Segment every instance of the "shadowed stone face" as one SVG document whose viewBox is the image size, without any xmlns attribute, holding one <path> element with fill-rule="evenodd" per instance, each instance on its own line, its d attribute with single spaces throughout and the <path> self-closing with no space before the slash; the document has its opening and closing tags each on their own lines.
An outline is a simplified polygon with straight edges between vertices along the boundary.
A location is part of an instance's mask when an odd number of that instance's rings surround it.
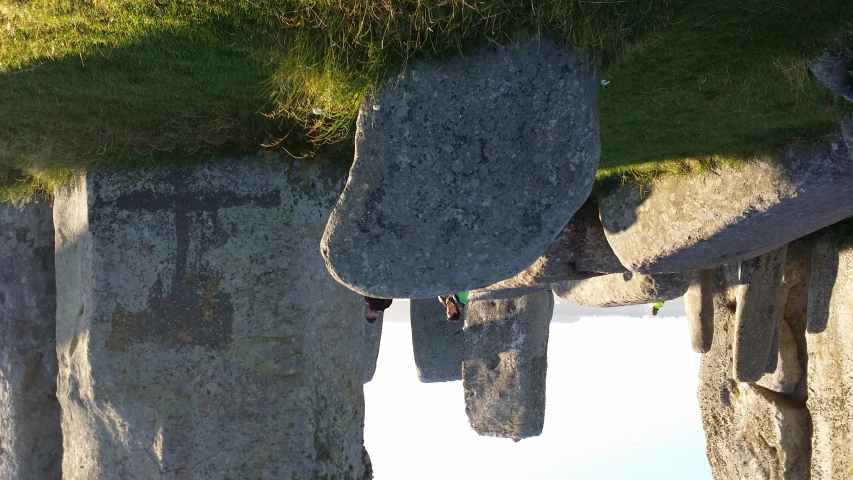
<svg viewBox="0 0 853 480">
<path fill-rule="evenodd" d="M 33 203 L 20 208 L 8 203 L 0 203 L 0 478 L 7 480 L 57 480 L 61 478 L 62 446 L 62 433 L 60 429 L 60 406 L 56 398 L 56 382 L 57 366 L 55 340 L 56 322 L 56 294 L 54 276 L 54 232 L 50 205 L 46 203 Z"/>
<path fill-rule="evenodd" d="M 790 148 L 784 158 L 760 158 L 741 166 L 721 166 L 714 171 L 699 175 L 661 177 L 644 188 L 627 184 L 601 200 L 600 211 L 607 239 L 616 255 L 627 269 L 647 273 L 676 272 L 709 268 L 757 257 L 803 236 L 853 215 L 853 159 L 841 139 L 836 137 L 813 147 Z"/>
<path fill-rule="evenodd" d="M 461 373 L 463 342 L 463 321 L 449 322 L 446 318 L 446 307 L 434 297 L 426 299 L 411 299 L 410 304 L 410 312 L 413 352 L 418 375 L 421 382 L 429 383 L 461 380 Z"/>
<path fill-rule="evenodd" d="M 548 40 L 523 39 L 518 46 L 504 47 L 493 46 L 441 63 L 421 62 L 392 77 L 374 98 L 365 99 L 358 117 L 354 161 L 347 184 L 331 216 L 321 246 L 329 270 L 336 279 L 359 293 L 382 298 L 423 298 L 484 287 L 521 272 L 540 256 L 590 194 L 600 155 L 596 78 L 589 65 L 574 55 L 565 53 Z"/>
<path fill-rule="evenodd" d="M 180 478 L 324 478 L 361 479 L 369 469 L 363 449 L 362 338 L 363 298 L 343 288 L 328 275 L 317 248 L 327 217 L 341 186 L 344 175 L 317 167 L 300 171 L 281 163 L 241 160 L 196 167 L 173 167 L 157 172 L 94 172 L 56 195 L 58 312 L 57 317 L 57 349 L 60 360 L 59 395 L 63 410 L 66 478 L 160 478 L 180 472 Z"/>
</svg>

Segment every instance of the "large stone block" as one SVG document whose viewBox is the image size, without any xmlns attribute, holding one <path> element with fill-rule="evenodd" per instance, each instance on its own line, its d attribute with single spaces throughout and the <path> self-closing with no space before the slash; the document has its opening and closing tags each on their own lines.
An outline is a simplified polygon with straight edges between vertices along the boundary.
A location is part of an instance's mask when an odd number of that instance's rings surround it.
<svg viewBox="0 0 853 480">
<path fill-rule="evenodd" d="M 54 216 L 57 242 L 57 348 L 59 360 L 58 395 L 63 408 L 64 476 L 68 479 L 134 479 L 317 478 L 360 479 L 369 471 L 363 447 L 362 338 L 362 297 L 348 291 L 328 276 L 317 246 L 344 175 L 317 167 L 297 169 L 281 163 L 242 159 L 196 167 L 173 167 L 157 172 L 95 172 L 56 192 Z"/>
<path fill-rule="evenodd" d="M 463 354 L 463 321 L 449 322 L 446 318 L 446 309 L 436 298 L 410 299 L 410 316 L 414 357 L 419 379 L 425 383 L 453 381 L 462 379 L 461 369 Z"/>
<path fill-rule="evenodd" d="M 699 271 L 685 294 L 685 307 L 692 347 L 695 352 L 704 353 L 710 350 L 713 341 L 714 311 L 713 298 L 714 294 L 713 283 L 713 270 L 707 269 Z"/>
<path fill-rule="evenodd" d="M 813 60 L 809 64 L 809 68 L 817 80 L 829 90 L 849 101 L 853 101 L 853 77 L 850 72 L 853 67 L 853 60 L 845 55 L 828 50 L 821 56 Z"/>
<path fill-rule="evenodd" d="M 739 283 L 737 288 L 736 301 L 735 329 L 733 349 L 733 361 L 734 377 L 740 382 L 756 382 L 763 376 L 770 356 L 775 360 L 778 353 L 778 342 L 776 342 L 776 351 L 771 352 L 778 330 L 783 308 L 783 292 L 782 287 L 786 261 L 787 245 L 753 259 L 742 261 L 739 265 Z"/>
<path fill-rule="evenodd" d="M 60 406 L 56 396 L 57 363 L 55 341 L 56 297 L 54 273 L 54 235 L 51 206 L 46 203 L 32 203 L 24 207 L 17 207 L 8 203 L 0 203 L 0 478 L 6 480 L 61 479 L 62 447 L 62 435 L 60 425 Z"/>
<path fill-rule="evenodd" d="M 809 478 L 810 447 L 809 442 L 809 414 L 805 407 L 790 398 L 747 383 L 737 382 L 732 373 L 733 352 L 732 348 L 737 296 L 738 274 L 736 267 L 721 267 L 714 271 L 714 284 L 715 338 L 711 348 L 701 359 L 698 395 L 707 444 L 707 454 L 714 479 L 804 480 Z"/>
<path fill-rule="evenodd" d="M 813 425 L 811 478 L 815 480 L 849 478 L 853 473 L 853 323 L 850 316 L 853 311 L 853 242 L 836 243 L 828 239 L 822 239 L 815 244 L 811 259 L 811 277 L 808 302 L 809 325 L 820 325 L 821 329 L 814 329 L 807 335 L 809 392 L 807 402 Z"/>
<path fill-rule="evenodd" d="M 583 280 L 558 283 L 552 286 L 555 293 L 560 297 L 570 302 L 585 306 L 596 307 L 614 307 L 630 305 L 636 305 L 674 299 L 683 296 L 691 284 L 692 274 L 663 274 L 647 275 L 634 272 L 627 272 L 600 276 Z"/>
<path fill-rule="evenodd" d="M 332 213 L 321 245 L 331 275 L 358 293 L 387 298 L 423 298 L 484 287 L 516 275 L 536 261 L 590 194 L 600 155 L 596 76 L 588 62 L 566 52 L 548 40 L 524 39 L 510 48 L 493 45 L 443 62 L 419 62 L 392 76 L 375 97 L 365 99 L 358 116 L 354 160 L 347 185 Z"/>
<path fill-rule="evenodd" d="M 472 428 L 481 435 L 519 439 L 539 435 L 544 425 L 548 333 L 554 307 L 554 300 L 551 291 L 542 291 L 529 295 L 511 299 L 472 302 L 465 322 L 464 345 L 464 359 L 462 371 L 467 415 Z"/>
<path fill-rule="evenodd" d="M 673 272 L 704 269 L 748 259 L 761 255 L 817 230 L 853 215 L 853 159 L 839 137 L 812 147 L 790 148 L 784 159 L 759 158 L 740 166 L 721 166 L 714 171 L 699 175 L 661 177 L 645 186 L 625 185 L 601 200 L 600 211 L 608 241 L 621 262 L 630 270 L 646 273 Z"/>
<path fill-rule="evenodd" d="M 369 323 L 361 319 L 364 324 L 364 338 L 363 375 L 363 383 L 368 383 L 373 379 L 377 365 L 380 348 L 384 314 L 383 310 L 377 317 L 374 323 Z M 364 314 L 370 309 L 365 307 Z"/>
</svg>

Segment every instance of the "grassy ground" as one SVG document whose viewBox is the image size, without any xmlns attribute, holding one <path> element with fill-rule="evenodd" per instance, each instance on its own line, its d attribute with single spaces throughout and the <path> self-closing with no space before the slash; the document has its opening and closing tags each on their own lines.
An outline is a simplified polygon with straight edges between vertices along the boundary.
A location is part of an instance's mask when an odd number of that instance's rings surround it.
<svg viewBox="0 0 853 480">
<path fill-rule="evenodd" d="M 324 144 L 334 144 L 346 159 L 357 103 L 389 70 L 421 56 L 448 55 L 489 39 L 501 40 L 522 30 L 547 32 L 570 41 L 575 48 L 591 53 L 602 65 L 601 77 L 612 82 L 599 91 L 603 150 L 600 179 L 650 175 L 662 171 L 682 171 L 714 161 L 738 161 L 755 152 L 813 140 L 836 130 L 842 114 L 850 109 L 820 87 L 807 73 L 805 61 L 831 42 L 853 47 L 853 4 L 847 0 L 631 0 L 529 0 L 525 1 L 489 0 L 337 0 L 311 1 L 101 0 L 97 2 L 0 0 L 0 197 L 28 196 L 68 177 L 68 171 L 102 165 L 131 166 L 204 159 L 221 152 L 279 148 L 296 155 L 308 155 Z"/>
</svg>

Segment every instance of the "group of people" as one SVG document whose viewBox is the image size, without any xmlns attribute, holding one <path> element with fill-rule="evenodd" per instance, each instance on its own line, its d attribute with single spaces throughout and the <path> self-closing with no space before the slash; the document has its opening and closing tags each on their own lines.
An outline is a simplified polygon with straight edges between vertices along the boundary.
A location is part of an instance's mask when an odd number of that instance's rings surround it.
<svg viewBox="0 0 853 480">
<path fill-rule="evenodd" d="M 465 291 L 451 295 L 439 296 L 438 300 L 445 306 L 447 321 L 455 322 L 460 319 L 465 308 L 468 303 L 469 292 Z M 369 311 L 365 314 L 365 319 L 368 323 L 373 324 L 381 312 L 387 309 L 392 303 L 394 299 L 384 299 L 364 296 Z M 652 306 L 651 314 L 656 316 L 658 312 L 664 305 L 665 301 L 660 301 L 650 305 Z"/>
<path fill-rule="evenodd" d="M 469 292 L 465 291 L 450 295 L 440 296 L 438 299 L 446 309 L 446 317 L 448 321 L 455 322 L 461 318 L 464 310 L 468 302 Z M 368 311 L 365 315 L 365 319 L 368 323 L 373 324 L 381 312 L 387 309 L 392 303 L 394 299 L 384 299 L 365 296 L 365 301 L 367 305 Z"/>
</svg>

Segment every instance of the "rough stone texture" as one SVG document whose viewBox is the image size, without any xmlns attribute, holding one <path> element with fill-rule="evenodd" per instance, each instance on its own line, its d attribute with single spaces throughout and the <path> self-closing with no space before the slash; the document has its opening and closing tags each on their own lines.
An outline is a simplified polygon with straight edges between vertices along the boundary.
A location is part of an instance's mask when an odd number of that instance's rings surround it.
<svg viewBox="0 0 853 480">
<path fill-rule="evenodd" d="M 776 392 L 788 395 L 793 394 L 802 376 L 802 370 L 799 358 L 799 353 L 796 339 L 790 327 L 786 321 L 780 321 L 778 328 L 778 344 L 776 349 L 771 348 L 771 354 L 776 358 L 775 367 L 770 372 L 763 375 L 756 385 L 760 386 Z"/>
<path fill-rule="evenodd" d="M 749 384 L 737 382 L 732 375 L 732 351 L 736 297 L 737 267 L 721 267 L 714 271 L 714 285 L 715 337 L 711 350 L 702 356 L 698 394 L 707 443 L 707 454 L 714 479 L 787 480 L 808 479 L 810 455 L 809 438 L 809 417 L 805 407 L 789 398 Z"/>
<path fill-rule="evenodd" d="M 813 426 L 812 445 L 813 453 L 812 476 L 814 480 L 849 478 L 853 475 L 853 323 L 850 316 L 853 311 L 853 241 L 838 245 L 824 238 L 815 244 L 811 260 L 811 277 L 808 304 L 809 325 L 820 324 L 825 326 L 818 332 L 807 335 L 808 353 L 808 408 L 811 413 Z"/>
<path fill-rule="evenodd" d="M 364 99 L 357 123 L 355 158 L 347 184 L 330 218 L 321 246 L 330 272 L 339 281 L 362 294 L 388 298 L 421 298 L 485 287 L 518 274 L 536 261 L 590 194 L 600 155 L 596 76 L 587 63 L 555 47 L 551 42 L 526 39 L 517 47 L 505 48 L 493 45 L 441 63 L 417 63 L 390 78 L 374 99 Z"/>
<path fill-rule="evenodd" d="M 554 307 L 554 299 L 550 291 L 542 291 L 533 294 L 512 299 L 472 302 L 465 324 L 464 341 L 464 360 L 462 370 L 466 409 L 470 425 L 480 435 L 519 439 L 539 435 L 544 425 L 548 333 Z"/>
<path fill-rule="evenodd" d="M 853 68 L 853 60 L 843 55 L 830 51 L 826 51 L 822 56 L 810 62 L 809 68 L 819 82 L 832 92 L 850 101 L 853 101 L 853 77 L 850 72 Z"/>
<path fill-rule="evenodd" d="M 423 299 L 411 299 L 410 304 L 410 315 L 412 335 L 412 341 L 415 363 L 420 381 L 426 383 L 462 380 L 461 368 L 463 355 L 463 321 L 449 322 L 446 318 L 446 309 L 435 297 Z"/>
<path fill-rule="evenodd" d="M 514 298 L 546 290 L 551 290 L 552 284 L 544 284 L 524 285 L 512 287 L 506 287 L 500 283 L 480 289 L 474 290 L 469 293 L 469 301 L 494 300 L 507 299 Z"/>
<path fill-rule="evenodd" d="M 756 382 L 764 375 L 765 370 L 782 313 L 782 286 L 787 250 L 787 245 L 777 249 L 753 259 L 741 261 L 739 267 L 739 284 L 737 288 L 734 342 L 733 347 L 733 365 L 735 378 L 742 382 Z"/>
<path fill-rule="evenodd" d="M 300 170 L 281 163 L 241 159 L 199 167 L 170 168 L 156 173 L 129 172 L 91 173 L 57 192 L 54 214 L 56 229 L 58 396 L 63 408 L 64 479 L 117 479 L 140 478 L 177 479 L 278 478 L 361 479 L 369 472 L 363 447 L 364 408 L 362 386 L 363 298 L 345 289 L 328 276 L 317 247 L 344 175 L 316 166 Z"/>
<path fill-rule="evenodd" d="M 372 324 L 365 321 L 362 314 L 361 322 L 364 324 L 364 348 L 363 367 L 362 371 L 363 375 L 363 383 L 368 383 L 373 379 L 377 365 L 380 348 L 381 339 L 384 315 L 384 311 L 377 316 L 376 321 Z M 368 309 L 366 306 L 363 313 L 367 313 Z"/>
<path fill-rule="evenodd" d="M 786 267 L 783 284 L 784 307 L 783 316 L 784 322 L 788 324 L 796 342 L 798 362 L 801 372 L 799 381 L 790 397 L 800 403 L 805 403 L 807 395 L 807 372 L 808 358 L 806 334 L 810 268 L 811 242 L 798 241 L 789 244 L 786 259 Z"/>
<path fill-rule="evenodd" d="M 56 397 L 56 383 L 57 365 L 55 343 L 56 294 L 54 276 L 54 233 L 50 205 L 45 203 L 33 203 L 20 208 L 8 203 L 0 203 L 0 478 L 6 480 L 61 479 L 62 435 L 60 427 L 60 407 Z"/>
<path fill-rule="evenodd" d="M 704 353 L 710 350 L 713 340 L 714 315 L 713 296 L 713 270 L 707 269 L 699 271 L 687 291 L 684 298 L 686 314 L 688 322 L 692 349 L 698 353 Z"/>
<path fill-rule="evenodd" d="M 686 292 L 691 282 L 691 274 L 663 274 L 649 275 L 627 272 L 627 273 L 611 274 L 573 282 L 564 282 L 553 285 L 554 292 L 560 297 L 570 302 L 585 306 L 598 307 L 611 307 L 649 303 L 664 300 L 670 300 L 683 296 Z"/>
<path fill-rule="evenodd" d="M 626 271 L 608 244 L 599 218 L 597 205 L 589 199 L 577 212 L 540 257 L 531 266 L 513 277 L 487 287 L 490 291 L 537 285 L 547 285 L 565 281 L 580 280 L 608 273 L 620 273 Z M 518 296 L 529 292 L 519 292 Z"/>
<path fill-rule="evenodd" d="M 853 160 L 842 142 L 837 138 L 814 147 L 788 149 L 784 163 L 763 157 L 740 167 L 720 166 L 716 171 L 701 175 L 663 177 L 646 186 L 643 195 L 639 186 L 625 185 L 601 201 L 600 211 L 607 238 L 616 255 L 629 270 L 647 273 L 698 270 L 756 257 L 821 228 L 853 215 Z"/>
</svg>

